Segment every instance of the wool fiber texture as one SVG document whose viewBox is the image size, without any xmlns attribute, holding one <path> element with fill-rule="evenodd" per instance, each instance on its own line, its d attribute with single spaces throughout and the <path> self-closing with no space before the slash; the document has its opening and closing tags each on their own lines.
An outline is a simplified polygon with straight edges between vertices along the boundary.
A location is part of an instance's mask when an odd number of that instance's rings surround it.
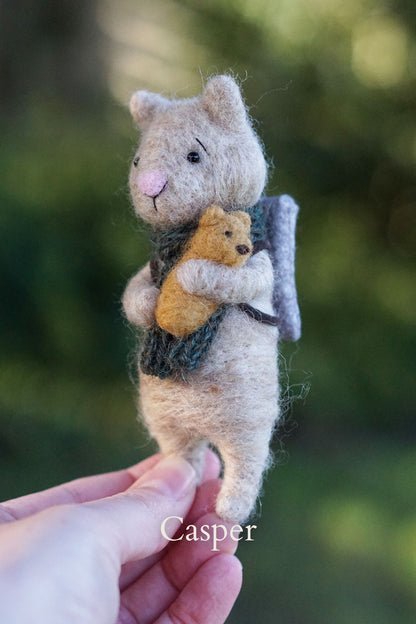
<svg viewBox="0 0 416 624">
<path fill-rule="evenodd" d="M 269 466 L 269 442 L 279 415 L 277 356 L 278 327 L 258 321 L 238 306 L 245 304 L 271 317 L 275 314 L 272 295 L 280 267 L 273 267 L 271 255 L 277 251 L 266 247 L 264 221 L 252 224 L 253 254 L 240 264 L 219 262 L 207 238 L 198 244 L 198 253 L 187 253 L 185 242 L 195 232 L 201 216 L 209 206 L 220 206 L 222 220 L 237 216 L 234 211 L 247 211 L 259 202 L 266 182 L 267 168 L 260 143 L 254 132 L 237 84 L 230 76 L 215 76 L 208 81 L 201 96 L 182 100 L 171 100 L 140 90 L 132 96 L 130 107 L 133 118 L 141 131 L 141 141 L 130 170 L 131 197 L 137 214 L 159 231 L 159 242 L 167 239 L 166 249 L 177 246 L 177 254 L 186 252 L 176 269 L 174 294 L 180 308 L 183 304 L 181 297 L 202 298 L 208 308 L 213 301 L 218 308 L 203 326 L 209 328 L 211 320 L 218 315 L 209 347 L 195 369 L 162 377 L 140 371 L 140 414 L 164 455 L 179 454 L 192 463 L 201 477 L 205 450 L 209 442 L 217 449 L 224 463 L 224 481 L 216 503 L 217 513 L 225 520 L 242 524 L 252 514 L 260 490 L 263 472 Z M 123 299 L 126 316 L 133 323 L 153 332 L 157 326 L 155 312 L 160 290 L 168 272 L 162 243 L 159 256 L 129 281 Z M 171 337 L 176 340 L 178 359 L 187 347 L 186 338 Z M 285 229 L 278 224 L 273 241 L 277 244 Z M 294 244 L 282 251 L 289 254 L 289 263 L 293 262 Z M 286 222 L 286 231 L 294 228 L 293 219 Z M 287 266 L 282 275 L 291 276 L 291 267 Z M 266 212 L 271 208 L 263 199 L 261 204 Z M 259 230 L 254 241 L 253 228 Z M 175 244 L 175 231 L 180 236 Z"/>
<path fill-rule="evenodd" d="M 265 184 L 267 171 L 260 143 L 251 126 L 237 84 L 229 76 L 216 76 L 209 81 L 201 97 L 181 100 L 167 100 L 158 95 L 140 91 L 132 96 L 131 105 L 134 119 L 142 130 L 141 142 L 134 159 L 130 175 L 130 188 L 135 209 L 142 218 L 152 224 L 168 228 L 196 220 L 209 205 L 218 205 L 225 209 L 243 210 L 257 203 Z M 139 189 L 139 176 L 144 173 L 162 170 L 167 175 L 166 188 L 153 201 Z M 199 154 L 199 162 L 193 163 L 186 158 L 193 152 Z"/>
<path fill-rule="evenodd" d="M 203 214 L 200 219 L 198 228 L 190 240 L 188 248 L 180 261 L 168 275 L 162 287 L 158 298 L 156 310 L 156 322 L 161 328 L 179 338 L 186 337 L 204 324 L 218 308 L 222 304 L 221 293 L 219 300 L 196 295 L 184 289 L 177 276 L 178 267 L 182 266 L 186 273 L 187 261 L 194 259 L 203 259 L 230 267 L 243 265 L 248 259 L 251 254 L 252 248 L 250 233 L 251 220 L 248 214 L 240 211 L 228 213 L 218 206 L 211 206 Z"/>
<path fill-rule="evenodd" d="M 162 379 L 173 376 L 182 376 L 185 371 L 194 371 L 201 363 L 206 355 L 217 332 L 227 307 L 223 305 L 212 315 L 204 325 L 188 336 L 179 339 L 156 325 L 146 331 L 141 347 L 140 368 L 144 373 L 157 376 Z M 169 273 L 181 259 L 187 248 L 190 238 L 196 231 L 198 224 L 192 222 L 173 229 L 165 230 L 154 228 L 151 239 L 154 250 L 151 260 L 151 274 L 154 284 L 160 289 Z M 263 197 L 255 206 L 249 208 L 247 212 L 251 220 L 250 238 L 253 245 L 254 254 L 267 246 L 266 236 L 267 232 L 267 207 Z"/>
<path fill-rule="evenodd" d="M 301 322 L 295 280 L 295 234 L 296 222 L 299 209 L 297 205 L 291 197 L 287 195 L 277 197 L 265 198 L 268 205 L 268 219 L 271 254 L 277 277 L 275 281 L 273 296 L 273 302 L 276 313 L 279 319 L 280 338 L 286 340 L 297 341 L 301 334 Z"/>
</svg>

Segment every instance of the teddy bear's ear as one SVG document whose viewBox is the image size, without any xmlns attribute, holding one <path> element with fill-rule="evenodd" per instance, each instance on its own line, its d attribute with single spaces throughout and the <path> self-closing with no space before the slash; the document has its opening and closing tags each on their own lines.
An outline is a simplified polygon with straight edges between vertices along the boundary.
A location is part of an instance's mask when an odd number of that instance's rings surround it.
<svg viewBox="0 0 416 624">
<path fill-rule="evenodd" d="M 241 211 L 237 211 L 233 213 L 235 217 L 237 217 L 245 226 L 249 228 L 251 225 L 251 219 L 249 214 L 245 212 Z"/>
<path fill-rule="evenodd" d="M 134 93 L 131 97 L 129 106 L 132 117 L 141 130 L 149 126 L 156 113 L 167 109 L 170 105 L 170 101 L 158 94 L 143 90 L 141 90 Z"/>
<path fill-rule="evenodd" d="M 224 212 L 222 208 L 218 206 L 214 205 L 206 209 L 202 215 L 199 222 L 199 226 L 205 227 L 215 225 L 218 221 L 224 217 Z"/>
<path fill-rule="evenodd" d="M 212 121 L 228 129 L 240 129 L 242 124 L 246 124 L 246 109 L 238 85 L 232 77 L 227 75 L 218 75 L 211 78 L 207 83 L 202 96 L 202 104 Z"/>
</svg>

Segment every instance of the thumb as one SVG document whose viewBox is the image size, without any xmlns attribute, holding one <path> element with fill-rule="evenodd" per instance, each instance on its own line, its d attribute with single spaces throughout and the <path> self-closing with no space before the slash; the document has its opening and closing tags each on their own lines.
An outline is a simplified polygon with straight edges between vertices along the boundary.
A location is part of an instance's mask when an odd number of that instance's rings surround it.
<svg viewBox="0 0 416 624">
<path fill-rule="evenodd" d="M 128 561 L 141 559 L 162 549 L 168 542 L 161 532 L 161 525 L 166 518 L 172 516 L 185 517 L 191 506 L 195 495 L 196 477 L 193 467 L 183 459 L 178 457 L 169 457 L 162 460 L 153 468 L 146 473 L 125 492 L 104 499 L 84 504 L 96 515 L 94 528 L 94 532 L 98 531 L 106 546 L 116 554 L 122 564 Z M 180 525 L 180 521 L 169 520 L 169 537 L 174 534 Z"/>
</svg>

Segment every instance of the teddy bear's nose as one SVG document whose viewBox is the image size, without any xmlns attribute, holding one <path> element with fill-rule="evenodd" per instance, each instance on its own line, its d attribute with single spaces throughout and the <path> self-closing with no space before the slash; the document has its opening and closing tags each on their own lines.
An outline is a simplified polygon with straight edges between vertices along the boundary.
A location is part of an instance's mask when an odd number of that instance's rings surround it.
<svg viewBox="0 0 416 624">
<path fill-rule="evenodd" d="M 138 176 L 137 183 L 139 188 L 142 193 L 150 197 L 157 197 L 163 190 L 167 184 L 168 181 L 166 175 L 162 171 L 158 170 L 153 170 L 141 174 Z"/>
<path fill-rule="evenodd" d="M 246 255 L 250 250 L 248 246 L 243 244 L 236 246 L 236 251 L 241 255 Z"/>
</svg>

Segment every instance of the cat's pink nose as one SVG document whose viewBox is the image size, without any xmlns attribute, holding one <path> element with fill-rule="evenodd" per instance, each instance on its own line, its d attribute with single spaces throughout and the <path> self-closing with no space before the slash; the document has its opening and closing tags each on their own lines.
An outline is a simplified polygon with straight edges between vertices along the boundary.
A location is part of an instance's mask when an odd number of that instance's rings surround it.
<svg viewBox="0 0 416 624">
<path fill-rule="evenodd" d="M 162 171 L 156 170 L 145 172 L 139 175 L 137 181 L 138 186 L 141 192 L 150 197 L 155 197 L 160 194 L 166 185 L 168 181 L 166 175 Z"/>
</svg>

